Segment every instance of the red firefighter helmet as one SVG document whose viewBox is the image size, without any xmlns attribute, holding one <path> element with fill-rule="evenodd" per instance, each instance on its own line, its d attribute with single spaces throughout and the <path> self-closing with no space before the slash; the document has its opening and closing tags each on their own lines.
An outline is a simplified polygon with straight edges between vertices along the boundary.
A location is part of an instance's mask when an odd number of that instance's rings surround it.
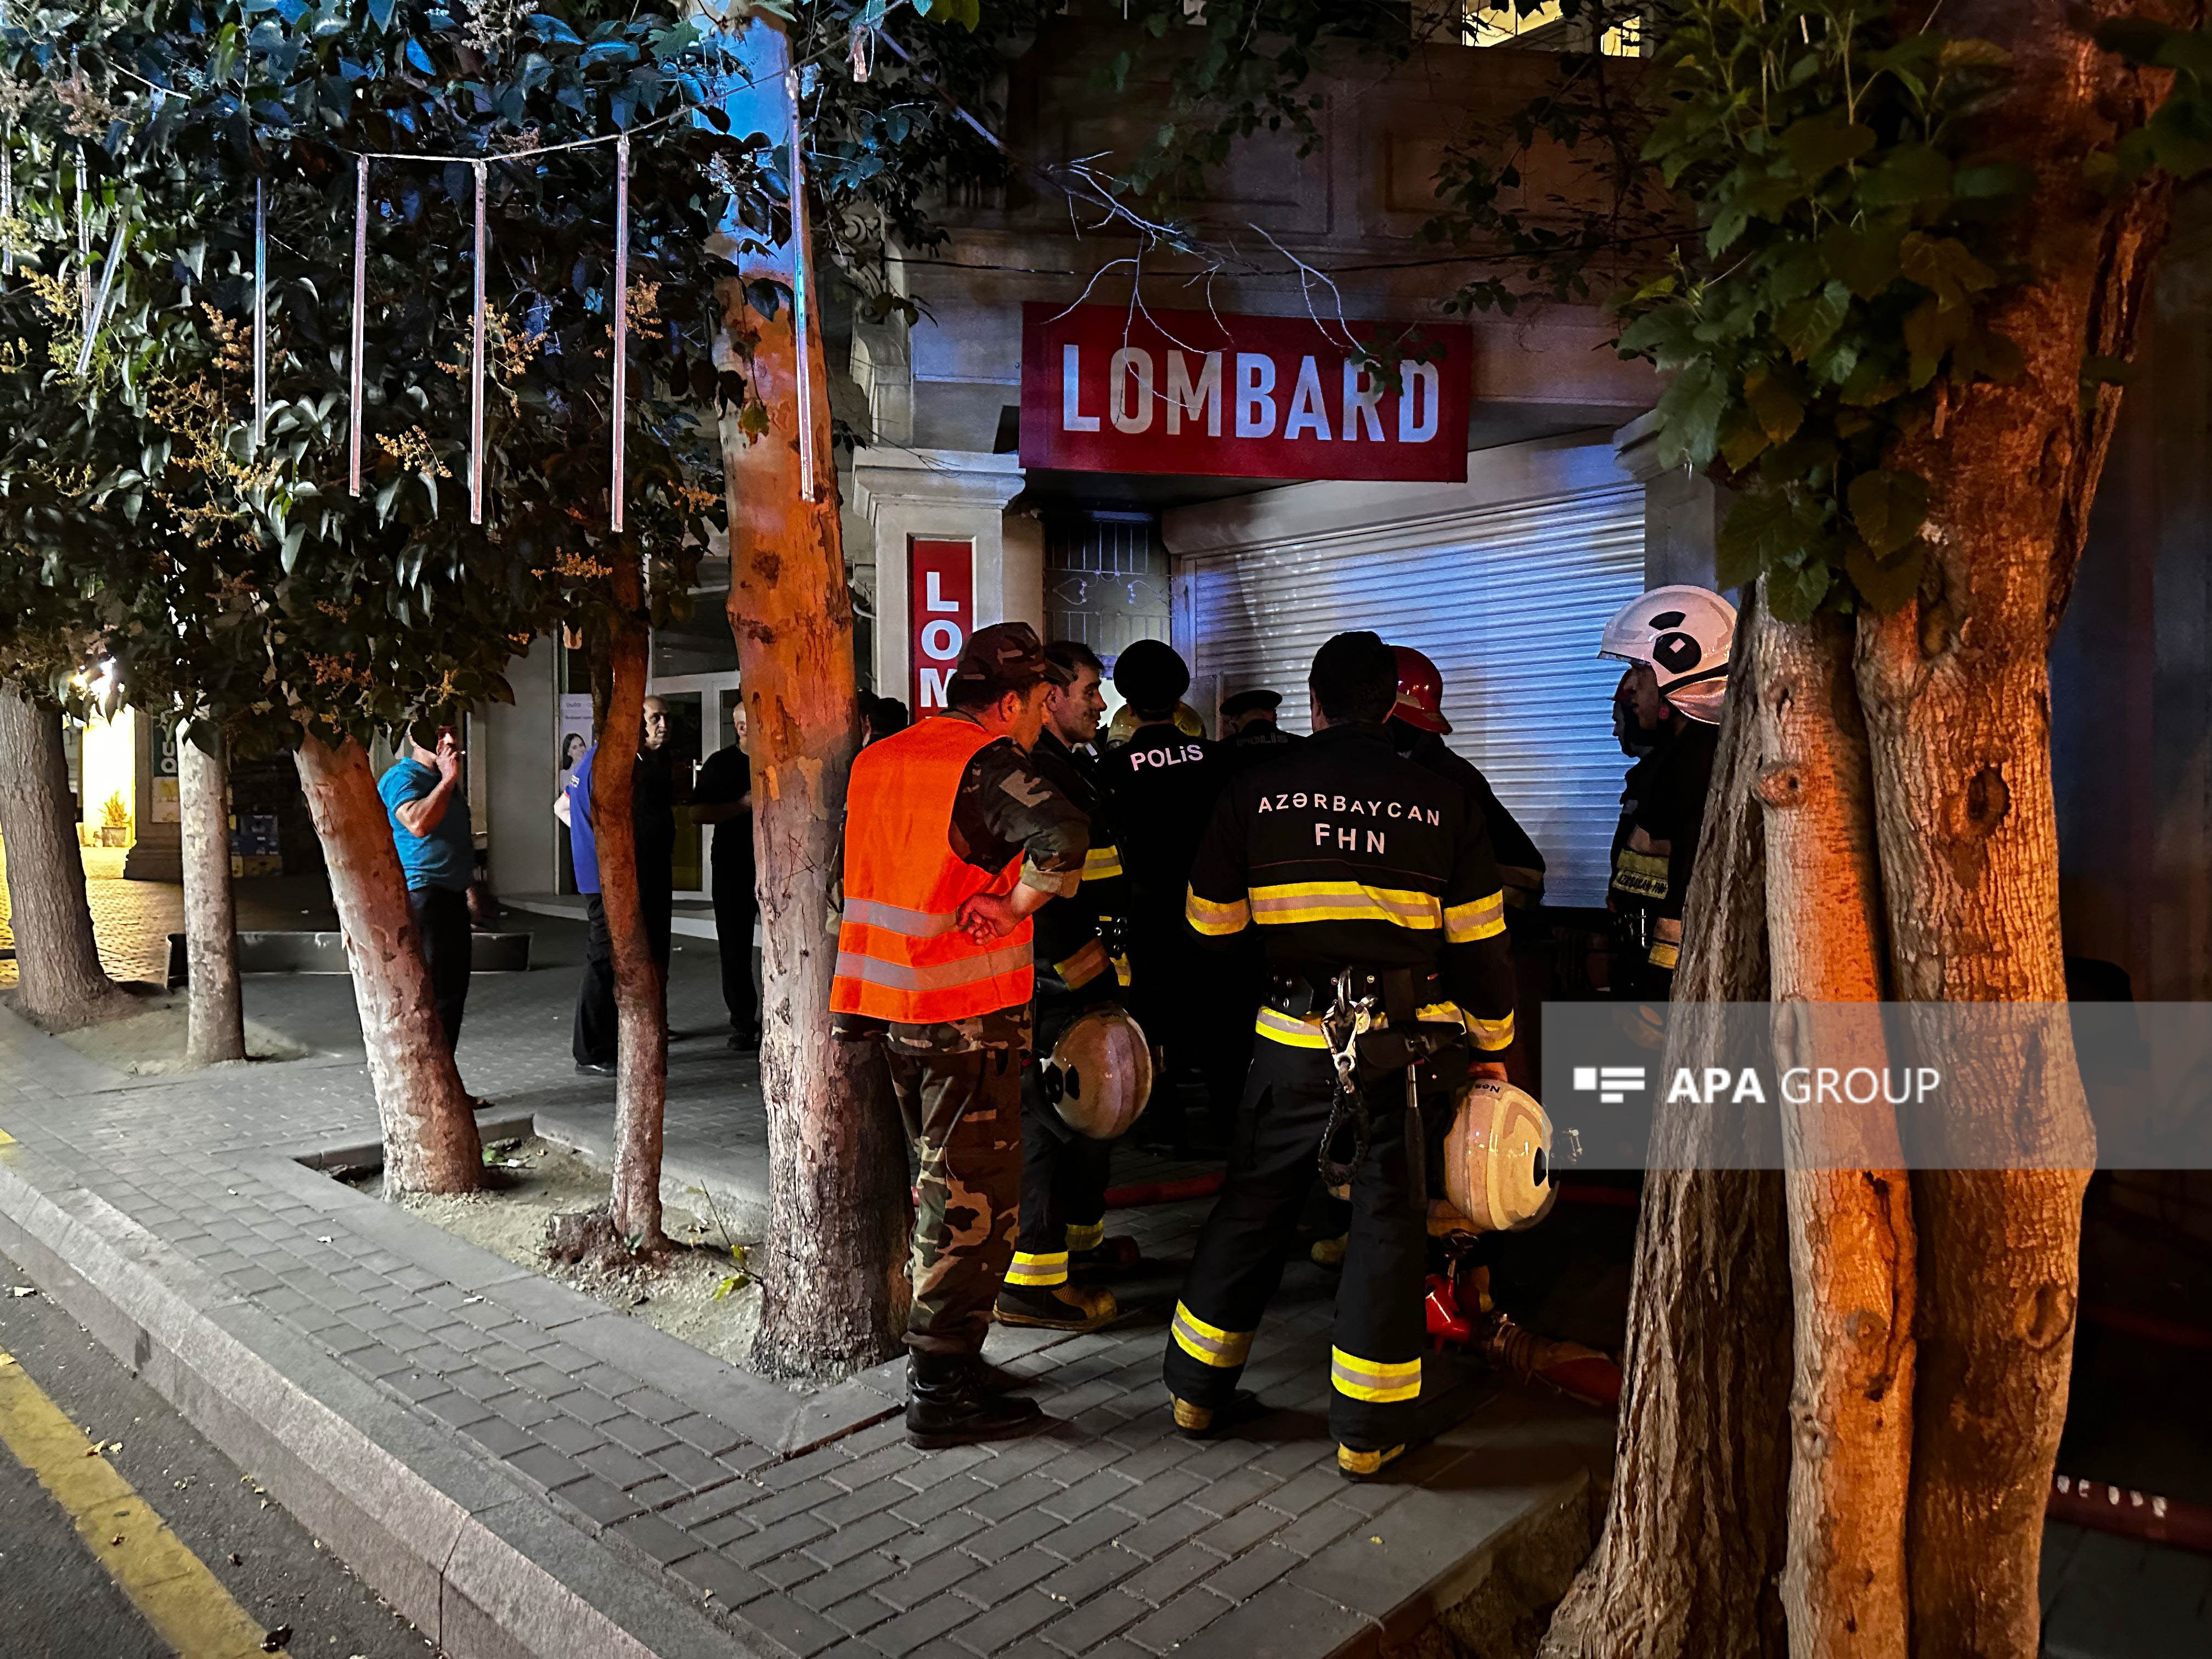
<svg viewBox="0 0 2212 1659">
<path fill-rule="evenodd" d="M 1419 729 L 1437 734 L 1449 734 L 1453 729 L 1441 711 L 1443 684 L 1441 674 L 1432 660 L 1416 648 L 1395 645 L 1391 647 L 1398 666 L 1398 696 L 1390 714 Z"/>
</svg>

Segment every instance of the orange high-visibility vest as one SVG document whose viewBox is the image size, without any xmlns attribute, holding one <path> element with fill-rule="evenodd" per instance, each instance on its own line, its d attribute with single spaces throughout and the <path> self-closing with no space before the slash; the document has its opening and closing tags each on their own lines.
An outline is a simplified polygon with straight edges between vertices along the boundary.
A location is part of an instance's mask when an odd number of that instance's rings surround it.
<svg viewBox="0 0 2212 1659">
<path fill-rule="evenodd" d="M 1018 878 L 1019 856 L 998 872 L 975 867 L 952 851 L 951 829 L 956 796 L 969 763 L 995 738 L 967 718 L 930 717 L 866 749 L 856 759 L 849 784 L 844 870 L 845 899 L 832 993 L 832 1011 L 914 1024 L 961 1019 L 1030 1002 L 1033 989 L 1031 925 L 1026 918 L 1009 934 L 977 945 L 958 929 L 958 906 L 976 894 L 1010 892 Z"/>
</svg>

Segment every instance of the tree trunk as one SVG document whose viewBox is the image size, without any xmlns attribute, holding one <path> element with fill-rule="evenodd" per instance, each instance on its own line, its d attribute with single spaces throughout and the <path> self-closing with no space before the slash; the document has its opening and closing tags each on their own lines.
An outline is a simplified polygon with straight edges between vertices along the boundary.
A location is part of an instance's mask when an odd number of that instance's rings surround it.
<svg viewBox="0 0 2212 1659">
<path fill-rule="evenodd" d="M 98 952 L 69 789 L 60 711 L 10 688 L 0 689 L 0 849 L 4 854 L 18 975 L 18 1008 L 24 1015 L 51 1031 L 75 1029 L 129 1012 L 129 999 L 104 971 Z"/>
<path fill-rule="evenodd" d="M 1790 1277 L 1784 1243 L 1784 1185 L 1772 1146 L 1714 1146 L 1706 1113 L 1659 1108 L 1638 1231 L 1614 1486 L 1600 1545 L 1556 1614 L 1540 1652 L 1548 1659 L 1746 1659 L 1785 1652 L 1784 1619 L 1777 1586 L 1784 1565 L 1790 1364 Z M 1727 1002 L 1765 1000 L 1768 981 L 1763 829 L 1755 790 L 1758 755 L 1752 698 L 1756 638 L 1741 627 L 1700 850 L 1690 892 L 1665 1065 L 1668 1073 L 1711 1039 Z"/>
<path fill-rule="evenodd" d="M 178 732 L 185 927 L 188 970 L 188 1062 L 197 1066 L 246 1058 L 232 879 L 227 769 L 223 755 L 200 749 L 185 721 Z"/>
<path fill-rule="evenodd" d="M 755 441 L 726 422 L 732 565 L 731 608 L 751 732 L 765 1000 L 761 1073 L 769 1110 L 771 1207 L 756 1363 L 792 1375 L 826 1375 L 890 1358 L 906 1316 L 904 1163 L 883 1068 L 868 1049 L 832 1041 L 828 1006 L 836 952 L 833 876 L 839 858 L 846 787 L 858 741 L 852 615 L 842 552 L 819 327 L 808 340 L 811 408 L 799 408 L 797 343 L 790 307 L 767 319 L 747 309 L 740 282 L 723 283 L 724 326 L 733 341 L 751 337 L 750 380 L 770 416 L 769 431 Z M 810 313 L 817 316 L 810 272 L 794 272 L 788 251 L 748 259 L 744 276 L 803 283 Z M 799 423 L 812 423 L 813 501 L 803 500 Z M 760 53 L 769 73 L 779 85 L 788 46 Z M 775 19 L 757 13 L 746 27 L 781 33 Z"/>
<path fill-rule="evenodd" d="M 1795 1343 L 1788 1562 L 1782 1584 L 1795 1659 L 1906 1658 L 1910 1637 L 1905 1528 L 1911 1459 L 1914 1259 L 1910 1200 L 1893 1111 L 1878 1095 L 1868 1106 L 1783 1106 Z M 1793 626 L 1759 608 L 1757 673 L 1766 908 L 1777 1067 L 1814 1062 L 1883 1068 L 1886 1051 L 1881 1011 L 1887 959 L 1867 738 L 1852 678 L 1850 627 L 1838 617 Z"/>
<path fill-rule="evenodd" d="M 332 895 L 344 937 L 371 1079 L 382 1125 L 386 1194 L 472 1192 L 482 1184 L 482 1152 L 474 1115 L 440 1024 L 386 812 L 363 748 L 351 738 L 334 749 L 311 732 L 304 734 L 295 758 L 309 810 L 325 854 Z"/>
<path fill-rule="evenodd" d="M 2164 235 L 2169 192 L 2156 185 L 2104 198 L 2083 184 L 2081 158 L 2145 117 L 2165 78 L 2131 73 L 2090 40 L 2096 21 L 2134 9 L 2114 0 L 2069 7 L 2052 0 L 1956 0 L 1939 15 L 1947 32 L 1989 39 L 2009 53 L 2013 80 L 2008 99 L 1978 124 L 1983 153 L 2028 166 L 2039 183 L 2017 218 L 2030 282 L 2007 295 L 1990 321 L 2021 349 L 2025 372 L 2012 384 L 1968 388 L 1892 459 L 1929 481 L 1930 570 L 1917 601 L 1890 618 L 1861 617 L 1856 672 L 1871 740 L 1893 986 L 1905 1000 L 2059 1005 L 2065 997 L 2049 735 L 2047 643 L 2071 577 L 2118 398 L 2109 386 L 2084 405 L 2079 381 L 2086 354 L 2127 356 L 2148 260 Z M 2021 1013 L 2014 1030 L 1946 1067 L 1944 1124 L 1967 1157 L 1917 1157 L 1911 1191 L 1921 1261 L 1910 1548 L 1914 1650 L 1925 1655 L 2031 1656 L 2037 1650 L 2042 1515 L 2065 1413 L 2076 1304 L 2081 1207 L 2093 1136 L 2064 1019 Z"/>
<path fill-rule="evenodd" d="M 615 586 L 620 617 L 609 636 L 611 690 L 592 766 L 592 819 L 599 854 L 601 890 L 612 954 L 617 1014 L 617 1093 L 611 1212 L 616 1231 L 633 1252 L 662 1250 L 660 1185 L 666 1078 L 665 981 L 650 947 L 645 924 L 633 805 L 634 787 L 649 663 L 649 635 L 644 621 L 641 574 L 635 559 L 618 554 Z"/>
</svg>

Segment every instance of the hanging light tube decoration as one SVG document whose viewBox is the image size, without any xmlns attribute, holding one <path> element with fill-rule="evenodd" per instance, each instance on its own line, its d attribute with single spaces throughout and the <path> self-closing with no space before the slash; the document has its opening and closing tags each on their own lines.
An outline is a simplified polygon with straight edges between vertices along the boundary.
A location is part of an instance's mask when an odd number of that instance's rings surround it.
<svg viewBox="0 0 2212 1659">
<path fill-rule="evenodd" d="M 475 183 L 474 264 L 471 409 L 471 523 L 482 524 L 484 477 L 484 409 L 483 391 L 485 343 L 486 162 L 479 159 L 471 162 Z"/>
<path fill-rule="evenodd" d="M 252 449 L 257 454 L 262 446 L 265 431 L 267 404 L 267 320 L 266 316 L 267 249 L 265 183 L 257 177 L 255 193 L 254 238 L 253 392 Z"/>
<path fill-rule="evenodd" d="M 619 534 L 624 528 L 625 461 L 627 380 L 627 313 L 629 286 L 629 189 L 630 157 L 629 136 L 625 132 L 617 140 L 617 164 L 612 335 L 611 529 Z"/>
<path fill-rule="evenodd" d="M 811 504 L 818 500 L 814 413 L 815 404 L 807 299 L 811 233 L 807 208 L 800 78 L 795 69 L 786 76 L 791 112 L 789 141 L 792 240 L 793 301 L 801 500 Z"/>
<path fill-rule="evenodd" d="M 92 354 L 110 299 L 126 241 L 129 224 L 119 210 L 103 273 L 84 331 L 76 370 L 77 379 L 82 380 L 88 372 Z"/>
<path fill-rule="evenodd" d="M 350 495 L 357 498 L 361 495 L 363 439 L 363 349 L 365 329 L 366 240 L 369 159 L 365 154 L 357 157 L 356 175 L 357 195 L 354 242 L 354 284 L 350 331 L 349 380 L 350 418 L 349 453 Z"/>
<path fill-rule="evenodd" d="M 88 179 L 85 159 L 81 148 L 76 155 L 76 220 L 78 245 L 78 283 L 83 324 L 87 333 L 90 331 L 92 295 L 90 278 L 91 254 L 91 230 L 87 202 Z"/>
</svg>

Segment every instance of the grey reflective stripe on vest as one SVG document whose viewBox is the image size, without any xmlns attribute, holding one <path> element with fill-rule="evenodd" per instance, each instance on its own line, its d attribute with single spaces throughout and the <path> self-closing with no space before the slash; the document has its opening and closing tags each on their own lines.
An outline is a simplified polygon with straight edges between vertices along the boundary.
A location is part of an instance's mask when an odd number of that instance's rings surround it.
<svg viewBox="0 0 2212 1659">
<path fill-rule="evenodd" d="M 935 938 L 956 930 L 957 924 L 957 914 L 920 911 L 869 899 L 848 897 L 843 907 L 842 920 L 852 924 L 869 926 L 915 939 Z"/>
<path fill-rule="evenodd" d="M 839 977 L 902 991 L 939 990 L 973 983 L 1030 969 L 1032 954 L 1027 944 L 939 964 L 908 965 L 889 963 L 852 951 L 840 951 L 834 971 Z"/>
</svg>

